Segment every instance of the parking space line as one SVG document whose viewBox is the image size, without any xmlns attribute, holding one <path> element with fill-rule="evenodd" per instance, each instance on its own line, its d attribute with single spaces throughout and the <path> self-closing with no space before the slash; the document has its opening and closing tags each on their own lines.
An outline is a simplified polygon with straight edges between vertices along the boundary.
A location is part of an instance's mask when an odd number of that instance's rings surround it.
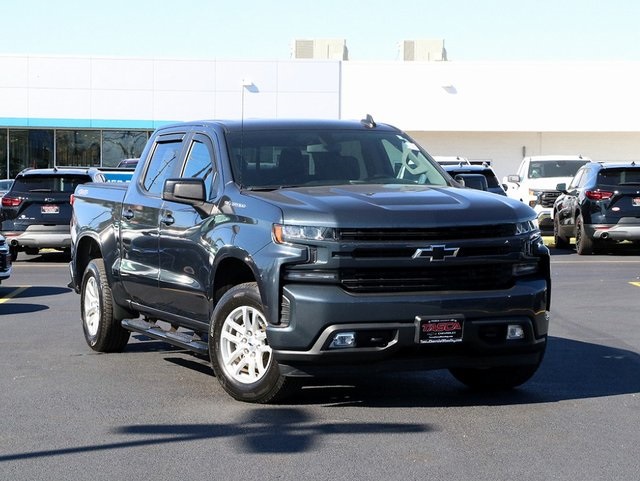
<svg viewBox="0 0 640 481">
<path fill-rule="evenodd" d="M 32 286 L 19 286 L 5 296 L 0 298 L 0 304 L 2 304 L 8 301 L 12 298 L 16 296 L 27 289 Z"/>
</svg>

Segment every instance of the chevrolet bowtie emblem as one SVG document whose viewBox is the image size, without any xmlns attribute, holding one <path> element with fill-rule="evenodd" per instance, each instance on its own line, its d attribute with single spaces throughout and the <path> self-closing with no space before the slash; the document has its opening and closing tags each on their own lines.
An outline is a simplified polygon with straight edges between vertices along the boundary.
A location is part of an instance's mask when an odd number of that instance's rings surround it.
<svg viewBox="0 0 640 481">
<path fill-rule="evenodd" d="M 412 258 L 416 259 L 421 258 L 427 259 L 431 262 L 436 262 L 443 261 L 447 258 L 456 257 L 460 248 L 449 248 L 444 245 L 433 245 L 428 247 L 422 248 L 418 248 L 413 255 Z"/>
</svg>

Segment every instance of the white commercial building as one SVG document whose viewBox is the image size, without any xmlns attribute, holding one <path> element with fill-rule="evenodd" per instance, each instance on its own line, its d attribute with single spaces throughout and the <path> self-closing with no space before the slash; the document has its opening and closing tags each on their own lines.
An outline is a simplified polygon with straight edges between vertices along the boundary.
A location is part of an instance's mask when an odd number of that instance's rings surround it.
<svg viewBox="0 0 640 481">
<path fill-rule="evenodd" d="M 62 165 L 114 165 L 119 159 L 138 155 L 150 131 L 167 122 L 198 119 L 254 117 L 359 119 L 370 113 L 377 122 L 391 123 L 408 132 L 433 155 L 460 155 L 470 159 L 491 161 L 499 176 L 514 172 L 523 155 L 550 154 L 582 154 L 596 160 L 640 160 L 640 96 L 636 91 L 640 82 L 640 62 L 497 62 L 407 61 L 383 62 L 304 59 L 248 61 L 0 55 L 0 176 L 13 176 L 24 167 Z"/>
</svg>

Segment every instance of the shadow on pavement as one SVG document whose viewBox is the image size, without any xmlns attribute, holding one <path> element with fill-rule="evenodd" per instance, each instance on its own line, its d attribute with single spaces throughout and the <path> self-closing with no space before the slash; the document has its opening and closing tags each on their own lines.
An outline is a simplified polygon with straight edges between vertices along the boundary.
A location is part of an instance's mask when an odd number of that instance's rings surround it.
<svg viewBox="0 0 640 481">
<path fill-rule="evenodd" d="M 526 404 L 640 393 L 640 354 L 631 351 L 557 337 L 550 337 L 546 355 L 540 368 L 531 380 L 513 391 L 485 392 L 471 390 L 457 381 L 447 371 L 371 374 L 358 379 L 326 380 L 324 384 L 319 380 L 306 383 L 298 393 L 286 400 L 286 404 L 330 404 L 341 405 L 350 404 L 368 407 L 436 407 Z"/>
</svg>

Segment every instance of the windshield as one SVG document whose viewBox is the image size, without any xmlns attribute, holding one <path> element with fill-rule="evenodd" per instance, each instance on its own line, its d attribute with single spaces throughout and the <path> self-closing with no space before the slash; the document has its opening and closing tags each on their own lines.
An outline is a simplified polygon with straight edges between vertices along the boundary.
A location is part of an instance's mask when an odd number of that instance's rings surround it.
<svg viewBox="0 0 640 481">
<path fill-rule="evenodd" d="M 598 185 L 620 186 L 621 185 L 640 185 L 640 168 L 613 168 L 611 169 L 604 169 L 599 172 L 597 181 Z"/>
<path fill-rule="evenodd" d="M 80 176 L 76 175 L 49 175 L 45 176 L 39 175 L 18 177 L 13 188 L 13 192 L 56 192 L 73 193 L 77 185 L 91 181 L 90 177 L 85 175 Z"/>
<path fill-rule="evenodd" d="M 291 186 L 358 184 L 369 183 L 447 185 L 447 180 L 430 157 L 409 139 L 394 132 L 382 132 L 358 130 L 289 130 L 285 131 L 248 131 L 229 134 L 228 139 L 232 159 L 234 178 L 243 187 L 270 189 Z"/>
<path fill-rule="evenodd" d="M 585 160 L 548 160 L 546 161 L 532 161 L 529 166 L 529 170 L 528 174 L 529 178 L 541 178 L 564 177 L 573 177 L 581 166 L 589 162 Z"/>
</svg>

